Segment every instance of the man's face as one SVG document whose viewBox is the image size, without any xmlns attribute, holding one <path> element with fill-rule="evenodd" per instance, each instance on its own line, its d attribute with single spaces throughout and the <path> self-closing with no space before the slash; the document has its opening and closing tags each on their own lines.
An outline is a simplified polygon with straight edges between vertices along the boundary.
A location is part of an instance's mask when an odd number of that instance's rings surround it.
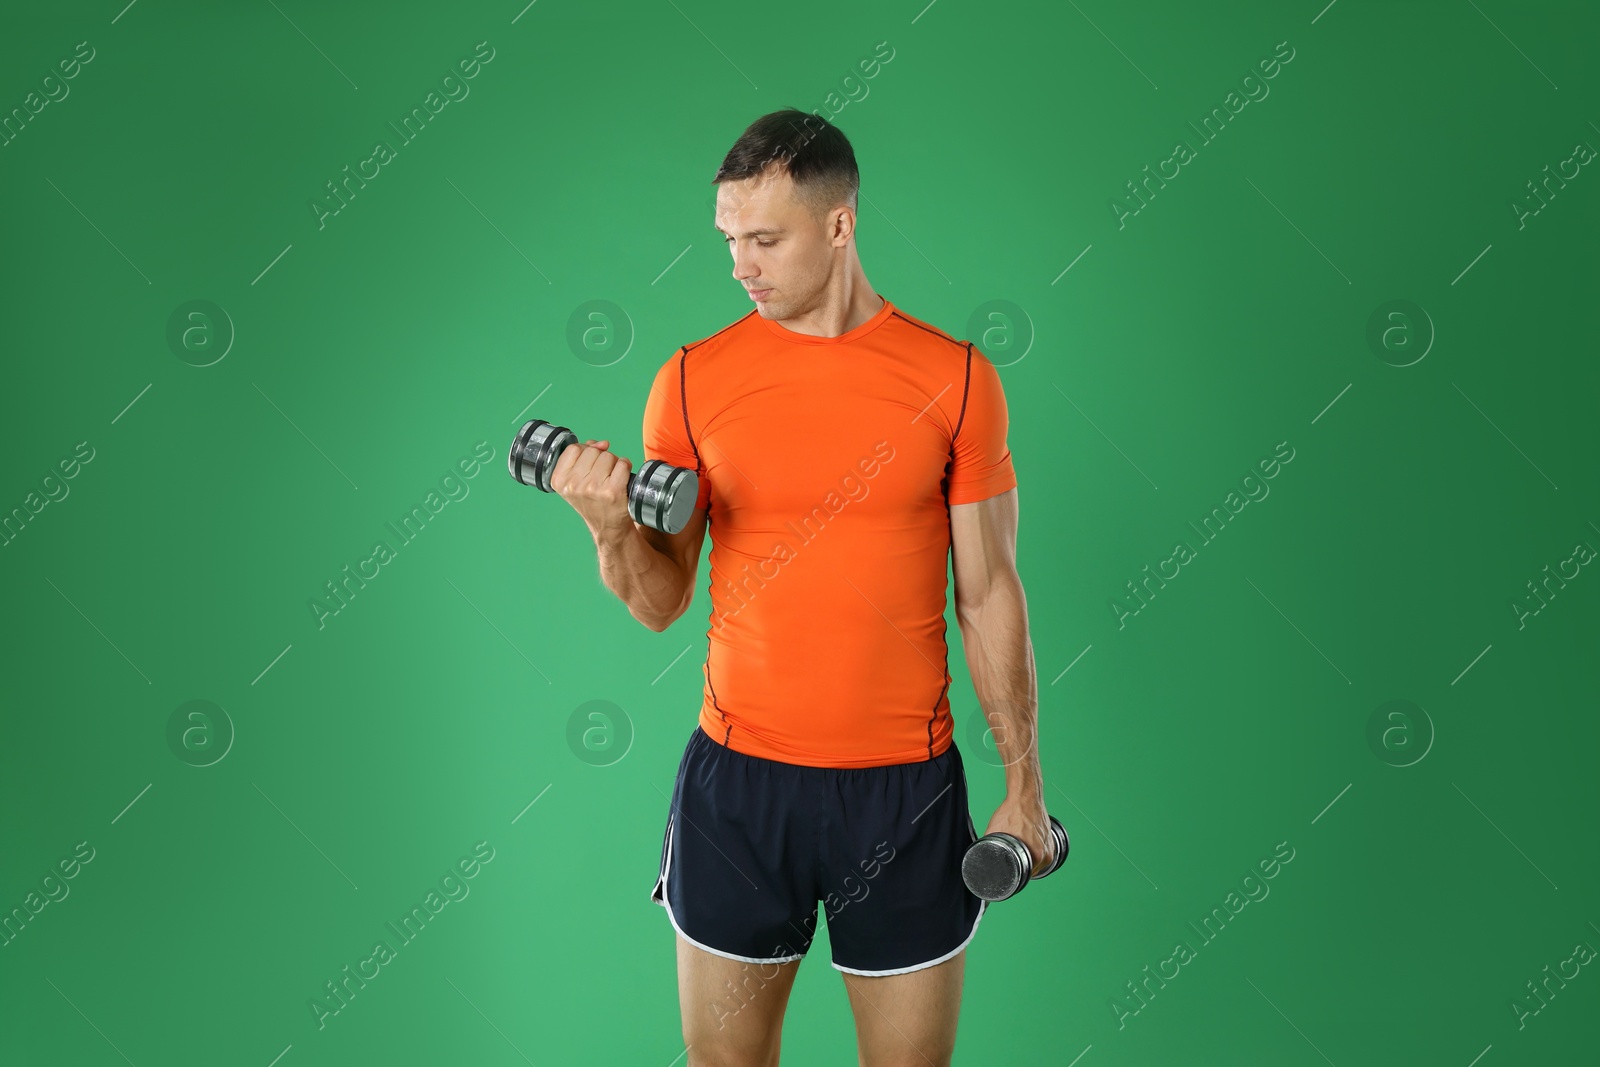
<svg viewBox="0 0 1600 1067">
<path fill-rule="evenodd" d="M 848 236 L 833 239 L 824 223 L 838 214 L 831 210 L 824 220 L 817 220 L 806 203 L 798 197 L 792 180 L 782 168 L 774 164 L 760 177 L 719 183 L 714 221 L 733 257 L 733 276 L 753 297 L 760 316 L 781 321 L 805 313 L 818 305 Z"/>
</svg>

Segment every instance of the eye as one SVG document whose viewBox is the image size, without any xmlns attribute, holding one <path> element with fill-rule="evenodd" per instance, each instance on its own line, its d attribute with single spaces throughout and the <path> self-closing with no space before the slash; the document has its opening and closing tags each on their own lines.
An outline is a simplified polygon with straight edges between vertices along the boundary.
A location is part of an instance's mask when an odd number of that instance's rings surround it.
<svg viewBox="0 0 1600 1067">
<path fill-rule="evenodd" d="M 777 240 L 767 241 L 758 240 L 757 243 L 759 247 L 770 247 L 776 244 Z M 730 237 L 724 237 L 725 244 L 731 243 L 733 239 Z"/>
</svg>

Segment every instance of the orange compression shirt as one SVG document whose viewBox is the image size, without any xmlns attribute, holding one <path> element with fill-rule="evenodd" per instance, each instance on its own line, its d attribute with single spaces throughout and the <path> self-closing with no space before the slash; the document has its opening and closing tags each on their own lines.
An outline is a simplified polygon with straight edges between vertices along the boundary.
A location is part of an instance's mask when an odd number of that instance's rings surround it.
<svg viewBox="0 0 1600 1067">
<path fill-rule="evenodd" d="M 698 506 L 709 509 L 711 615 L 700 724 L 714 740 L 742 753 L 793 764 L 851 769 L 932 759 L 946 750 L 952 737 L 945 621 L 950 504 L 976 502 L 1017 486 L 1007 441 L 1007 409 L 998 372 L 980 350 L 898 310 L 888 300 L 871 319 L 835 338 L 798 334 L 752 311 L 718 333 L 678 350 L 657 372 L 644 410 L 644 456 L 698 471 Z"/>
</svg>

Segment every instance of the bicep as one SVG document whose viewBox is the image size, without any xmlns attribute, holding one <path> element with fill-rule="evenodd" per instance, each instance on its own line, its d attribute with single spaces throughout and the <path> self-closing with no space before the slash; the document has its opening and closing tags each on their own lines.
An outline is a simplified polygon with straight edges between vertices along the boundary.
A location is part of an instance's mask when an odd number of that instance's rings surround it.
<svg viewBox="0 0 1600 1067">
<path fill-rule="evenodd" d="M 971 503 L 953 504 L 949 507 L 956 607 L 958 618 L 966 611 L 981 604 L 1000 583 L 1016 581 L 1016 536 L 1019 513 L 1016 488 Z"/>
<path fill-rule="evenodd" d="M 692 591 L 705 536 L 708 526 L 706 507 L 696 506 L 683 528 L 676 534 L 669 534 L 648 526 L 636 525 L 644 539 L 653 548 L 675 562 L 684 578 L 685 586 L 684 598 L 685 604 L 692 599 Z"/>
</svg>

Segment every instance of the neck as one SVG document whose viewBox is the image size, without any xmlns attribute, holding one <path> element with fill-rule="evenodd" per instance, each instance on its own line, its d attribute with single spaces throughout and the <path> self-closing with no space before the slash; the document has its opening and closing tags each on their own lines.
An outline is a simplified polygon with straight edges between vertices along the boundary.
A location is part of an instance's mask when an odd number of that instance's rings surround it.
<svg viewBox="0 0 1600 1067">
<path fill-rule="evenodd" d="M 825 289 L 818 305 L 809 311 L 788 319 L 778 320 L 783 327 L 794 332 L 823 337 L 837 337 L 863 324 L 881 311 L 887 300 L 874 291 L 857 262 L 853 269 L 845 272 Z"/>
</svg>

